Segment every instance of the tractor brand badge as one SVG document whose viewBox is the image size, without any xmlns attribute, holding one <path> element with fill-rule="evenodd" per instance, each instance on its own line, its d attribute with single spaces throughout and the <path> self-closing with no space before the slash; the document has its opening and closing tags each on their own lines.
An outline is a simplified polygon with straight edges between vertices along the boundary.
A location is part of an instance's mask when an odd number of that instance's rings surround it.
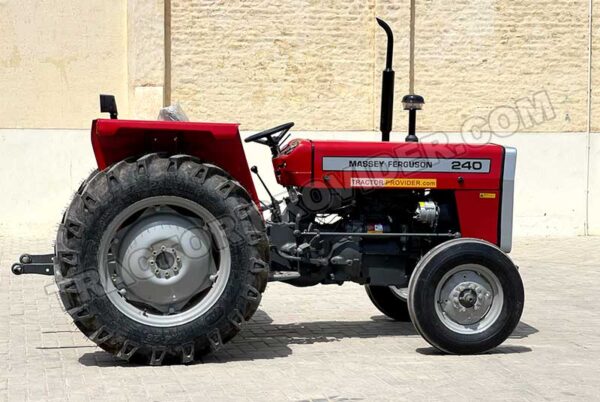
<svg viewBox="0 0 600 402">
<path fill-rule="evenodd" d="M 376 171 L 393 172 L 440 172 L 489 173 L 490 169 L 490 159 L 454 159 L 420 158 L 358 157 L 323 157 L 322 165 L 324 171 L 365 171 L 372 172 Z"/>
<path fill-rule="evenodd" d="M 351 178 L 351 187 L 383 188 L 437 188 L 437 180 L 433 178 L 356 178 Z"/>
</svg>

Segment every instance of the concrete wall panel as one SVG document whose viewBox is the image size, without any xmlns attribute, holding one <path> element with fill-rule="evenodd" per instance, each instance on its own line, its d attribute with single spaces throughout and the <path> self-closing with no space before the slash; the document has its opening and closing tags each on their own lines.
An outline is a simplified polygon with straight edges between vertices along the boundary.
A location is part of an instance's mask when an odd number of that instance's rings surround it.
<svg viewBox="0 0 600 402">
<path fill-rule="evenodd" d="M 12 233 L 28 233 L 33 230 L 47 232 L 50 240 L 63 211 L 78 185 L 95 166 L 88 130 L 0 130 L 0 155 L 5 171 L 12 173 L 0 176 L 0 187 L 3 191 L 0 200 L 0 211 L 4 211 L 0 220 L 0 235 L 8 236 Z M 516 236 L 537 235 L 582 235 L 584 231 L 585 214 L 586 148 L 586 135 L 573 133 L 545 134 L 528 133 L 505 138 L 494 138 L 492 141 L 518 147 L 516 191 L 515 222 L 515 232 Z M 269 149 L 257 144 L 244 144 L 249 164 L 258 166 L 263 177 L 273 192 L 277 193 L 284 190 L 275 183 Z M 365 132 L 332 133 L 328 132 L 294 132 L 294 138 L 365 140 L 375 140 L 379 133 Z M 595 233 L 599 234 L 599 213 L 594 209 Z M 268 199 L 260 183 L 256 181 L 255 185 L 262 199 Z M 424 141 L 440 140 L 438 135 L 422 136 Z M 454 142 L 461 141 L 460 135 L 451 135 L 446 139 Z M 404 135 L 395 133 L 392 139 L 399 142 Z M 594 196 L 599 200 L 600 194 L 596 191 Z M 243 138 L 251 133 L 243 132 Z M 596 146 L 596 155 L 600 154 Z"/>
<path fill-rule="evenodd" d="M 128 109 L 127 82 L 126 1 L 122 0 L 108 2 L 101 0 L 58 0 L 35 1 L 3 0 L 0 4 L 0 128 L 88 128 L 91 119 L 99 115 L 98 93 L 114 93 L 117 97 L 120 110 L 126 114 Z"/>
</svg>

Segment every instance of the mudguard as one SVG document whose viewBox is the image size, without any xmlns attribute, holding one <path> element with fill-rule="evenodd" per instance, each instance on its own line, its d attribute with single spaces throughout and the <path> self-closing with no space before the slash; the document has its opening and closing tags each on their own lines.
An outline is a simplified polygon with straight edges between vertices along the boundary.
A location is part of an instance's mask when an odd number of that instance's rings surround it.
<svg viewBox="0 0 600 402">
<path fill-rule="evenodd" d="M 109 119 L 97 119 L 92 122 L 91 137 L 94 152 L 98 167 L 101 170 L 121 160 L 128 158 L 156 152 L 165 152 L 171 154 L 185 154 L 197 157 L 204 162 L 214 164 L 225 170 L 247 190 L 258 205 L 258 199 L 248 166 L 241 140 L 237 124 L 184 122 L 174 121 L 148 121 Z"/>
</svg>

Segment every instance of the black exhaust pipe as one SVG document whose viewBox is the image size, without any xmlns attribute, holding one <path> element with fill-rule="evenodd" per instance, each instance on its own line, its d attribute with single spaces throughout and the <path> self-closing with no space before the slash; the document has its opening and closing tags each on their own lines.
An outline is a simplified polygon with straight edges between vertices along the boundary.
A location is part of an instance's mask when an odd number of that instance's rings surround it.
<svg viewBox="0 0 600 402">
<path fill-rule="evenodd" d="M 393 116 L 394 92 L 394 83 L 395 73 L 392 68 L 393 50 L 393 34 L 391 29 L 387 23 L 376 17 L 377 22 L 386 32 L 388 41 L 387 46 L 386 67 L 382 75 L 381 109 L 380 128 L 382 135 L 382 141 L 389 141 L 392 128 Z M 417 111 L 422 109 L 424 102 L 423 96 L 414 94 L 414 52 L 413 45 L 411 44 L 410 62 L 411 66 L 409 77 L 410 82 L 409 89 L 410 94 L 405 96 L 402 100 L 403 108 L 409 112 L 408 134 L 404 141 L 408 142 L 419 142 L 416 133 L 416 115 Z M 411 43 L 414 44 L 414 4 L 411 5 Z"/>
<path fill-rule="evenodd" d="M 381 112 L 380 121 L 380 128 L 382 135 L 382 141 L 389 141 L 392 128 L 393 119 L 394 85 L 395 73 L 392 68 L 394 42 L 392 30 L 387 23 L 377 17 L 376 19 L 379 25 L 383 28 L 387 35 L 387 44 L 386 67 L 382 74 Z"/>
</svg>

